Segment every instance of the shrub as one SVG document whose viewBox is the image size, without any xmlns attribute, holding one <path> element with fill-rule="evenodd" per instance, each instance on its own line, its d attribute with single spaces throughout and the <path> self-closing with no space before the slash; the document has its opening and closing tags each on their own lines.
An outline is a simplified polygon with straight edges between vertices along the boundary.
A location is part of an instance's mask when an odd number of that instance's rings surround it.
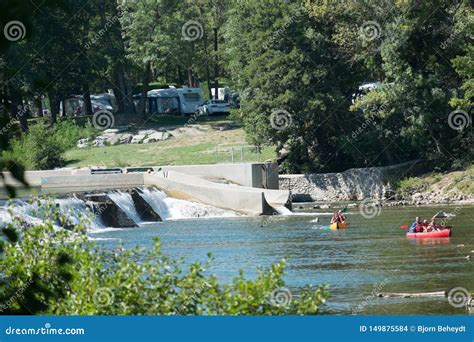
<svg viewBox="0 0 474 342">
<path fill-rule="evenodd" d="M 29 314 L 31 309 L 27 306 L 31 300 L 35 313 L 69 315 L 247 315 L 317 314 L 327 295 L 324 287 L 313 288 L 307 287 L 296 297 L 291 298 L 282 279 L 285 262 L 279 262 L 266 271 L 262 271 L 255 280 L 245 280 L 243 272 L 235 278 L 232 284 L 220 285 L 216 276 L 205 274 L 205 265 L 194 263 L 186 271 L 180 268 L 181 263 L 162 254 L 159 241 L 155 240 L 154 247 L 145 257 L 137 255 L 138 250 L 126 251 L 120 248 L 113 252 L 100 249 L 80 233 L 84 227 L 82 223 L 78 224 L 72 232 L 64 229 L 55 229 L 51 220 L 46 219 L 44 224 L 34 226 L 22 230 L 18 230 L 19 223 L 14 223 L 7 228 L 8 244 L 3 243 L 3 255 L 0 259 L 0 303 L 8 303 L 0 307 L 0 314 Z M 46 206 L 44 212 L 49 212 L 51 217 L 55 217 L 54 206 Z"/>
<path fill-rule="evenodd" d="M 398 192 L 404 196 L 407 196 L 412 194 L 412 192 L 422 191 L 426 189 L 427 185 L 428 185 L 426 181 L 421 178 L 414 177 L 410 177 L 402 180 L 398 183 Z"/>
<path fill-rule="evenodd" d="M 22 135 L 21 137 L 12 141 L 10 150 L 5 152 L 4 153 L 4 157 L 21 162 L 25 169 L 39 170 L 46 169 L 51 169 L 63 166 L 64 160 L 62 156 L 65 151 L 64 147 L 60 145 L 57 138 L 54 133 L 54 129 L 47 127 L 42 121 L 37 124 L 32 126 L 27 134 Z"/>
<path fill-rule="evenodd" d="M 89 139 L 95 137 L 98 133 L 98 129 L 94 128 L 90 121 L 87 121 L 84 126 L 77 125 L 73 120 L 67 119 L 57 123 L 55 127 L 55 134 L 60 145 L 67 149 L 71 148 L 76 146 L 78 140 L 85 138 Z"/>
<path fill-rule="evenodd" d="M 78 140 L 82 138 L 92 138 L 99 132 L 88 122 L 82 127 L 76 124 L 74 121 L 66 119 L 51 127 L 46 126 L 42 120 L 31 127 L 28 133 L 23 135 L 19 138 L 13 140 L 9 151 L 4 152 L 3 156 L 7 158 L 21 162 L 25 169 L 36 170 L 51 169 L 64 166 L 64 160 L 63 155 L 66 150 L 75 146 Z"/>
</svg>

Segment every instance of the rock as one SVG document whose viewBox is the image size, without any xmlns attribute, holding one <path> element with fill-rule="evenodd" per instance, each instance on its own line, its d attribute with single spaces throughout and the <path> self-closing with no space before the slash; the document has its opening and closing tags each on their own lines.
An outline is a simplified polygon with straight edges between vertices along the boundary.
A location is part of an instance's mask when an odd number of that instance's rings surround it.
<svg viewBox="0 0 474 342">
<path fill-rule="evenodd" d="M 143 142 L 145 144 L 152 143 L 156 142 L 156 139 L 148 137 L 144 139 Z"/>
<path fill-rule="evenodd" d="M 102 132 L 105 134 L 114 134 L 126 132 L 128 129 L 129 131 L 129 126 L 118 126 L 120 127 L 115 126 L 117 127 L 107 129 Z"/>
<path fill-rule="evenodd" d="M 355 203 L 351 203 L 347 205 L 347 208 L 353 208 L 357 207 L 357 204 Z"/>
<path fill-rule="evenodd" d="M 313 209 L 320 209 L 320 205 L 315 205 L 314 204 Z"/>
<path fill-rule="evenodd" d="M 154 133 L 149 135 L 147 138 L 155 139 L 155 141 L 162 141 L 166 140 L 170 138 L 170 134 L 167 132 L 156 132 Z"/>
<path fill-rule="evenodd" d="M 133 137 L 133 135 L 128 133 L 124 133 L 126 134 L 122 134 L 119 139 L 119 144 L 128 144 L 132 141 Z"/>
<path fill-rule="evenodd" d="M 112 135 L 107 135 L 107 139 L 106 140 L 107 144 L 112 145 L 116 145 L 120 143 L 120 139 L 121 135 L 119 134 L 114 134 Z"/>
<path fill-rule="evenodd" d="M 131 141 L 132 144 L 136 144 L 144 142 L 142 141 L 147 137 L 144 135 L 134 135 Z"/>
<path fill-rule="evenodd" d="M 105 145 L 105 143 L 107 138 L 103 136 L 99 136 L 94 140 L 93 145 L 97 147 L 104 147 Z"/>
<path fill-rule="evenodd" d="M 320 209 L 329 209 L 332 207 L 328 204 L 322 204 L 324 205 L 320 205 Z"/>
<path fill-rule="evenodd" d="M 78 139 L 77 146 L 79 148 L 85 148 L 89 147 L 89 139 L 80 139 L 79 141 Z"/>
<path fill-rule="evenodd" d="M 138 135 L 142 135 L 147 136 L 158 132 L 154 129 L 146 129 L 144 130 L 140 130 L 138 131 Z"/>
</svg>

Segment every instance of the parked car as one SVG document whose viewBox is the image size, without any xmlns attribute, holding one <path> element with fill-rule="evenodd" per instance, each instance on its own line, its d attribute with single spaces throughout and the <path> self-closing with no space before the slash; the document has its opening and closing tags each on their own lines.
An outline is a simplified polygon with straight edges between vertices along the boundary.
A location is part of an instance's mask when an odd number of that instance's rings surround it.
<svg viewBox="0 0 474 342">
<path fill-rule="evenodd" d="M 230 107 L 228 103 L 226 101 L 222 100 L 213 100 L 215 99 L 206 101 L 203 105 L 199 106 L 198 110 L 201 115 L 223 114 L 228 114 L 229 112 Z"/>
</svg>

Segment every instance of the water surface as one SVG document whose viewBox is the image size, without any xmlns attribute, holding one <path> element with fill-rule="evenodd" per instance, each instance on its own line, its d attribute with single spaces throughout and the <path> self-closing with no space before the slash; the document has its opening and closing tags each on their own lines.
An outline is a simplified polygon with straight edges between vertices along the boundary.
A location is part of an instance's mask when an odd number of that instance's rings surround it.
<svg viewBox="0 0 474 342">
<path fill-rule="evenodd" d="M 137 247 L 151 248 L 154 237 L 160 237 L 164 253 L 177 258 L 182 257 L 188 263 L 207 260 L 206 254 L 210 252 L 215 256 L 208 272 L 218 275 L 223 283 L 230 282 L 241 268 L 249 278 L 255 277 L 258 265 L 266 268 L 283 258 L 287 259 L 286 284 L 294 293 L 307 284 L 328 284 L 331 297 L 323 311 L 330 314 L 437 315 L 466 314 L 466 310 L 452 307 L 445 298 L 406 299 L 402 298 L 378 298 L 372 295 L 376 292 L 443 291 L 456 287 L 463 287 L 474 292 L 474 262 L 464 258 L 471 253 L 474 258 L 474 206 L 459 207 L 445 206 L 418 208 L 384 208 L 378 216 L 368 219 L 361 216 L 358 209 L 351 209 L 348 214 L 349 230 L 329 231 L 325 227 L 330 217 L 326 210 L 308 210 L 308 215 L 302 215 L 301 211 L 292 216 L 216 218 L 180 220 L 149 224 L 133 229 L 118 229 L 92 233 L 91 237 L 105 248 L 115 248 L 119 243 L 128 248 Z M 448 223 L 454 226 L 452 238 L 420 240 L 410 240 L 405 237 L 406 230 L 399 228 L 419 216 L 427 219 L 439 210 L 459 213 Z M 315 222 L 318 213 L 319 222 Z"/>
</svg>

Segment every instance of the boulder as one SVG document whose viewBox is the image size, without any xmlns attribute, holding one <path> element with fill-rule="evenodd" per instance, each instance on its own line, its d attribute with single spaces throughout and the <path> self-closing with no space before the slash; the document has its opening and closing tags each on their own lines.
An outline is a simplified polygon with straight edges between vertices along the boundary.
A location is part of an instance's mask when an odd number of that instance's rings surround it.
<svg viewBox="0 0 474 342">
<path fill-rule="evenodd" d="M 102 132 L 105 134 L 114 134 L 126 132 L 128 129 L 129 131 L 129 126 L 115 126 L 117 127 L 107 129 Z"/>
<path fill-rule="evenodd" d="M 79 148 L 85 148 L 89 147 L 89 139 L 80 139 L 79 141 L 78 139 L 77 146 Z"/>
<path fill-rule="evenodd" d="M 105 145 L 106 140 L 107 138 L 103 136 L 100 136 L 96 137 L 93 143 L 94 146 L 99 147 L 104 147 Z"/>
<path fill-rule="evenodd" d="M 137 134 L 139 135 L 134 135 L 131 141 L 132 144 L 136 144 L 144 142 L 143 141 L 146 137 L 147 136 L 143 135 Z"/>
<path fill-rule="evenodd" d="M 126 134 L 122 134 L 119 138 L 119 144 L 128 144 L 132 141 L 133 137 L 133 135 L 128 133 L 124 133 Z"/>
<path fill-rule="evenodd" d="M 145 144 L 152 143 L 156 142 L 156 139 L 155 139 L 148 137 L 144 139 L 143 142 Z"/>
<path fill-rule="evenodd" d="M 113 134 L 111 135 L 107 135 L 107 139 L 106 140 L 109 145 L 116 145 L 120 143 L 121 134 Z"/>
<path fill-rule="evenodd" d="M 153 134 L 157 132 L 155 129 L 146 129 L 144 130 L 140 130 L 138 131 L 138 135 L 143 135 L 147 136 Z"/>
<path fill-rule="evenodd" d="M 156 132 L 154 133 L 149 135 L 147 138 L 153 139 L 156 141 L 162 141 L 166 140 L 170 138 L 170 134 L 167 132 Z"/>
</svg>

